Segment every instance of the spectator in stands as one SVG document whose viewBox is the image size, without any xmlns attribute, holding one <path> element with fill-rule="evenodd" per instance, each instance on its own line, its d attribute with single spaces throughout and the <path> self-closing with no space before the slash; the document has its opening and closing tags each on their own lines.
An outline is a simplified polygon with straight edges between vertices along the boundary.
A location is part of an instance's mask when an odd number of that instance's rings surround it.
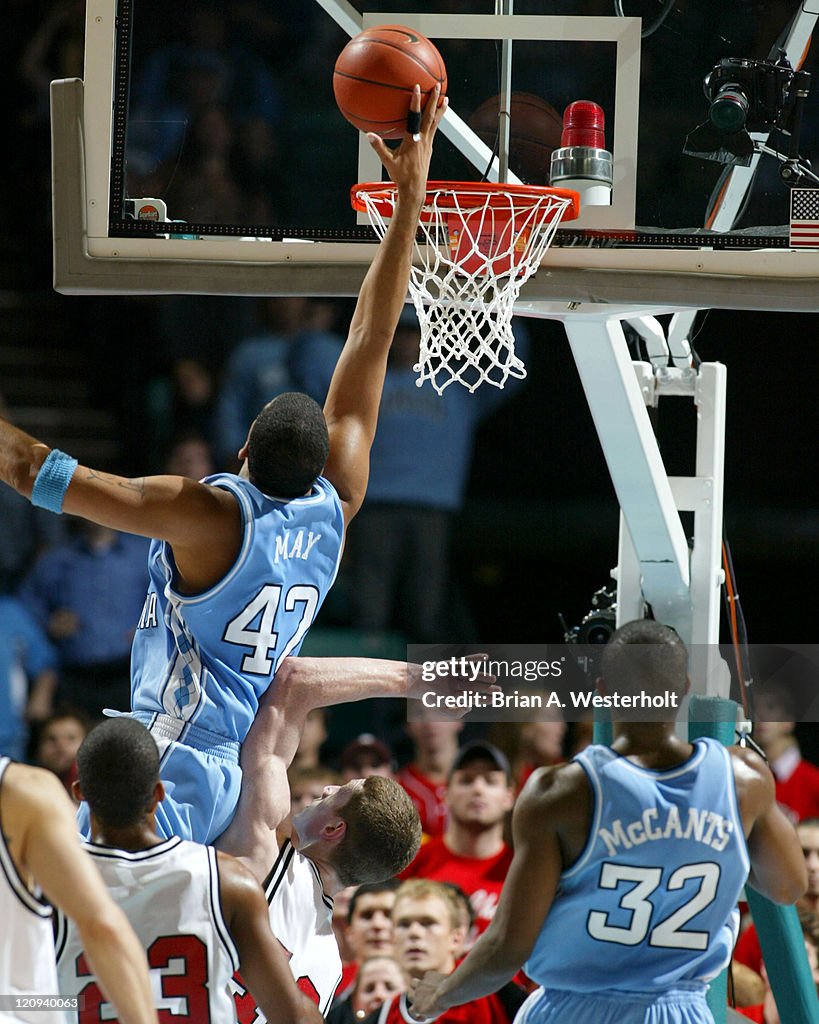
<svg viewBox="0 0 819 1024">
<path fill-rule="evenodd" d="M 362 963 L 349 996 L 342 998 L 335 1003 L 327 1017 L 328 1024 L 353 1024 L 364 1019 L 382 1006 L 384 1002 L 405 991 L 406 987 L 404 976 L 398 963 L 392 956 L 378 955 L 366 959 Z"/>
<path fill-rule="evenodd" d="M 247 437 L 247 425 L 268 402 L 282 392 L 294 390 L 307 390 L 297 378 L 293 364 L 294 355 L 309 343 L 311 352 L 326 359 L 334 368 L 343 340 L 331 330 L 335 307 L 299 296 L 264 299 L 263 307 L 263 330 L 239 342 L 227 362 L 217 403 L 216 454 L 221 463 L 230 468 L 237 462 L 237 454 Z M 325 398 L 328 379 L 320 404 Z"/>
<path fill-rule="evenodd" d="M 54 642 L 60 659 L 60 680 L 58 699 L 82 710 L 91 717 L 98 717 L 104 708 L 126 710 L 130 705 L 130 658 L 131 644 L 147 591 L 147 563 L 148 541 L 83 520 L 78 520 L 76 538 L 45 553 L 27 576 L 20 590 L 20 598 Z"/>
<path fill-rule="evenodd" d="M 25 760 L 28 741 L 28 720 L 38 721 L 46 718 L 52 709 L 53 696 L 57 686 L 56 653 L 41 628 L 17 599 L 0 594 L 0 756 L 5 755 L 19 761 Z"/>
<path fill-rule="evenodd" d="M 796 829 L 805 858 L 808 878 L 808 886 L 806 892 L 798 901 L 798 907 L 810 913 L 819 914 L 819 817 L 804 820 L 796 825 Z M 763 962 L 761 947 L 755 925 L 751 923 L 740 935 L 734 953 L 734 961 L 761 975 Z"/>
<path fill-rule="evenodd" d="M 367 883 L 357 887 L 352 893 L 348 907 L 346 926 L 344 930 L 344 945 L 348 952 L 343 964 L 342 977 L 338 987 L 337 998 L 341 1000 L 350 996 L 361 964 L 369 957 L 393 955 L 393 929 L 391 916 L 399 883 L 397 879 L 389 879 L 379 883 Z"/>
<path fill-rule="evenodd" d="M 494 914 L 505 878 L 512 860 L 512 850 L 504 839 L 505 820 L 514 803 L 513 777 L 508 760 L 497 747 L 480 739 L 464 746 L 457 755 L 450 773 L 446 794 L 449 816 L 444 834 L 425 843 L 413 862 L 402 874 L 403 878 L 423 878 L 456 883 L 470 898 L 475 919 L 473 935 L 469 936 L 468 946 L 487 928 Z"/>
<path fill-rule="evenodd" d="M 169 454 L 177 437 L 199 435 L 208 445 L 213 442 L 216 394 L 216 383 L 213 370 L 203 359 L 185 355 L 173 360 L 167 373 L 148 384 L 145 394 L 147 443 L 150 460 L 150 470 L 155 471 L 161 464 L 169 462 Z M 173 472 L 166 467 L 165 472 Z"/>
<path fill-rule="evenodd" d="M 63 526 L 59 519 L 43 509 L 38 509 L 11 488 L 0 484 L 0 522 L 2 526 L 0 533 L 0 593 L 11 593 L 15 591 L 38 554 L 61 541 L 64 537 Z M 13 423 L 12 414 L 0 393 L 0 416 Z"/>
<path fill-rule="evenodd" d="M 215 459 L 210 445 L 202 435 L 194 432 L 190 432 L 178 436 L 172 441 L 167 453 L 163 471 L 171 475 L 177 475 L 196 480 L 200 480 L 216 472 Z"/>
<path fill-rule="evenodd" d="M 74 799 L 73 784 L 77 777 L 76 758 L 79 748 L 89 729 L 89 722 L 81 712 L 73 709 L 63 708 L 57 710 L 43 722 L 38 732 L 35 753 L 36 764 L 49 770 L 59 778 L 72 800 Z"/>
<path fill-rule="evenodd" d="M 407 978 L 421 978 L 427 970 L 451 974 L 462 949 L 465 932 L 462 907 L 455 891 L 449 886 L 424 879 L 412 879 L 402 884 L 397 892 L 393 914 L 396 958 Z M 508 1024 L 523 1001 L 524 994 L 511 982 L 500 993 L 489 995 L 449 1010 L 437 1019 L 439 1024 Z M 412 1019 L 408 1012 L 406 994 L 394 997 L 366 1019 L 367 1024 L 401 1024 Z"/>
<path fill-rule="evenodd" d="M 364 778 L 370 775 L 379 775 L 395 779 L 394 761 L 389 747 L 370 733 L 363 733 L 344 747 L 340 757 L 340 765 L 343 782 L 347 782 L 357 778 Z"/>
<path fill-rule="evenodd" d="M 819 993 L 819 916 L 804 909 L 799 909 L 799 919 L 802 930 L 807 958 L 813 980 Z M 763 1002 L 758 1005 L 737 1008 L 742 1015 L 759 1024 L 782 1024 L 783 1020 L 777 1007 L 764 963 L 761 966 L 761 974 L 765 988 Z M 783 1019 L 787 1023 L 787 1016 Z"/>
<path fill-rule="evenodd" d="M 391 348 L 380 411 L 378 434 L 373 444 L 367 497 L 347 546 L 347 556 L 342 569 L 351 598 L 353 627 L 374 631 L 399 630 L 412 642 L 439 642 L 456 632 L 461 640 L 470 640 L 471 625 L 453 583 L 451 568 L 451 530 L 454 516 L 462 508 L 472 457 L 475 435 L 481 421 L 514 396 L 521 383 L 511 377 L 504 389 L 483 386 L 472 393 L 460 386 L 452 386 L 439 396 L 428 382 L 419 388 L 415 382 L 421 332 L 414 309 L 407 305 L 398 325 Z M 318 400 L 325 395 L 337 354 L 321 351 L 309 342 L 295 352 L 297 376 L 306 392 Z M 515 329 L 524 343 L 522 326 Z"/>
<path fill-rule="evenodd" d="M 413 759 L 397 773 L 397 778 L 409 795 L 418 810 L 423 832 L 428 838 L 442 835 L 446 822 L 448 813 L 446 801 L 447 782 L 451 768 L 458 751 L 458 737 L 463 727 L 462 721 L 435 719 L 419 710 L 413 710 L 413 716 L 406 724 L 406 731 L 413 742 L 415 750 Z"/>
<path fill-rule="evenodd" d="M 754 738 L 763 749 L 776 780 L 776 799 L 787 815 L 795 823 L 805 818 L 819 817 L 819 768 L 802 758 L 800 748 L 794 734 L 795 726 L 793 705 L 791 696 L 784 687 L 766 682 L 755 696 L 755 711 L 757 718 L 754 727 Z"/>
<path fill-rule="evenodd" d="M 329 767 L 320 764 L 315 766 L 291 767 L 288 772 L 291 800 L 291 817 L 316 799 L 320 799 L 327 785 L 337 785 L 339 781 L 336 773 Z"/>
</svg>

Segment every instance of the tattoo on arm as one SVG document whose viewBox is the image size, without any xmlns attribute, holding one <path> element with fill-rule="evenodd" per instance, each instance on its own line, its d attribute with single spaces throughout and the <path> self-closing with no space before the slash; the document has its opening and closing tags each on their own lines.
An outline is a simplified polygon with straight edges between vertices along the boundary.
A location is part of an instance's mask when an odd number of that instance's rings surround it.
<svg viewBox="0 0 819 1024">
<path fill-rule="evenodd" d="M 108 483 L 126 490 L 136 491 L 143 498 L 145 494 L 145 482 L 144 478 L 129 479 L 116 477 L 108 474 L 93 470 L 89 468 L 87 480 L 97 480 Z"/>
</svg>

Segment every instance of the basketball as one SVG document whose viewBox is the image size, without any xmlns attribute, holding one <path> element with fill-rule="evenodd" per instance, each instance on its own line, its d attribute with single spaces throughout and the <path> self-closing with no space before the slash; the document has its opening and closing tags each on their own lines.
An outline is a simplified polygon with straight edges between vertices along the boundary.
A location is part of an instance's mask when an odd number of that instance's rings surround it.
<svg viewBox="0 0 819 1024">
<path fill-rule="evenodd" d="M 386 139 L 401 138 L 407 130 L 407 117 L 415 84 L 421 88 L 421 105 L 423 109 L 435 86 L 440 83 L 442 97 L 446 94 L 447 76 L 445 66 L 440 54 L 431 41 L 417 31 L 402 26 L 386 25 L 367 29 L 350 40 L 339 56 L 334 68 L 333 85 L 335 98 L 342 115 L 360 131 L 375 133 Z"/>
<path fill-rule="evenodd" d="M 513 92 L 510 97 L 510 126 L 509 159 L 510 169 L 526 183 L 538 185 L 549 185 L 551 153 L 561 145 L 562 117 L 550 103 L 536 95 L 523 92 Z M 468 119 L 469 126 L 490 149 L 495 149 L 499 128 L 500 97 L 496 95 L 482 102 Z"/>
</svg>

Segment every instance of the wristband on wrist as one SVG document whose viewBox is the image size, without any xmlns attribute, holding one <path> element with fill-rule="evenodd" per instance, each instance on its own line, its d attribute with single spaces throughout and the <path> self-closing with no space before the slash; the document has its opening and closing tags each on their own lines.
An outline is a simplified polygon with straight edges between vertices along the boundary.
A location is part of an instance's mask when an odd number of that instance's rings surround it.
<svg viewBox="0 0 819 1024">
<path fill-rule="evenodd" d="M 35 505 L 61 515 L 65 495 L 79 461 L 57 449 L 52 449 L 40 468 L 32 489 L 31 502 Z"/>
</svg>

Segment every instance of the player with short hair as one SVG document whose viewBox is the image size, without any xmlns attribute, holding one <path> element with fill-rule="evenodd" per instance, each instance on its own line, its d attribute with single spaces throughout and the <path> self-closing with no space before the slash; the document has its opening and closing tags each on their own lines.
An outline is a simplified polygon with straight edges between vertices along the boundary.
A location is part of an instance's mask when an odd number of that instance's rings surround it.
<svg viewBox="0 0 819 1024">
<path fill-rule="evenodd" d="M 423 682 L 421 666 L 366 658 L 338 659 L 289 657 L 279 669 L 276 684 L 262 698 L 257 716 L 242 747 L 243 787 L 232 825 L 218 841 L 219 847 L 240 857 L 266 886 L 273 931 L 291 954 L 290 967 L 304 991 L 311 991 L 322 1010 L 328 1009 L 341 977 L 341 962 L 332 926 L 333 896 L 348 885 L 383 880 L 398 874 L 416 855 L 421 839 L 420 819 L 410 798 L 396 781 L 376 775 L 325 788 L 324 796 L 289 819 L 290 799 L 286 772 L 298 747 L 303 725 L 313 707 L 356 701 L 370 697 L 421 699 L 431 684 Z M 470 684 L 470 690 L 498 690 L 493 678 L 480 673 Z M 256 1020 L 254 1007 L 239 999 L 239 1019 L 244 1024 Z M 449 677 L 442 681 L 443 693 L 461 692 L 461 683 Z"/>
<path fill-rule="evenodd" d="M 388 352 L 406 297 L 414 243 L 436 129 L 447 105 L 436 86 L 421 117 L 420 133 L 408 134 L 394 151 L 374 134 L 369 140 L 399 190 L 396 211 L 365 278 L 323 410 L 304 395 L 281 394 L 259 413 L 238 456 L 243 463 L 238 475 L 220 473 L 202 482 L 170 476 L 129 479 L 93 470 L 0 419 L 0 479 L 41 507 L 68 512 L 111 528 L 154 538 L 149 555 L 149 589 L 134 641 L 132 660 L 132 711 L 151 731 L 160 746 L 168 796 L 156 813 L 159 831 L 205 842 L 218 836 L 230 821 L 242 783 L 237 751 L 252 722 L 259 701 L 286 655 L 296 653 L 336 575 L 345 529 L 363 502 Z M 421 93 L 416 86 L 410 108 L 420 113 Z"/>
<path fill-rule="evenodd" d="M 317 1024 L 321 1018 L 314 1006 L 298 991 L 278 942 L 270 931 L 265 900 L 256 879 L 237 860 L 215 850 L 174 837 L 163 840 L 156 834 L 155 813 L 164 796 L 157 745 L 143 725 L 126 717 L 104 722 L 90 732 L 78 752 L 77 796 L 87 801 L 90 810 L 92 841 L 85 848 L 98 867 L 109 890 L 127 916 L 147 954 L 158 1009 L 171 1019 L 185 1006 L 185 1020 L 228 1024 L 236 1020 L 230 980 L 239 968 L 260 1003 L 275 1020 Z M 70 1019 L 84 1020 L 89 1013 L 105 1020 L 111 1013 L 91 966 L 86 962 L 84 937 L 64 915 L 58 915 L 57 959 L 61 993 L 82 996 L 85 1009 Z"/>
<path fill-rule="evenodd" d="M 8 1000 L 20 999 L 19 1009 L 8 1003 L 0 1011 L 0 1020 L 10 1024 L 48 1020 L 54 1024 L 62 1024 L 65 1018 L 61 1008 L 26 1008 L 27 997 L 58 997 L 51 904 L 70 917 L 88 952 L 88 959 L 123 1024 L 157 1024 L 143 950 L 122 911 L 116 906 L 89 858 L 83 853 L 77 840 L 73 808 L 58 779 L 49 771 L 12 762 L 8 757 L 0 757 L 0 917 L 3 923 L 3 937 L 0 943 L 0 990 Z"/>
<path fill-rule="evenodd" d="M 687 1024 L 713 1021 L 706 999 L 707 983 L 727 965 L 737 933 L 737 900 L 746 881 L 777 903 L 791 903 L 806 889 L 805 863 L 795 832 L 776 804 L 772 774 L 757 753 L 740 747 L 726 748 L 710 738 L 687 743 L 676 736 L 673 718 L 665 711 L 665 720 L 628 721 L 616 716 L 612 746 L 591 745 L 567 765 L 536 770 L 518 799 L 513 818 L 514 857 L 493 922 L 452 976 L 429 974 L 412 994 L 413 1012 L 433 1017 L 506 982 L 521 966 L 541 988 L 531 995 L 517 1017 L 520 1024 L 594 1022 L 598 1024 L 637 1024 L 671 1018 Z M 681 698 L 688 690 L 686 647 L 674 631 L 654 621 L 635 621 L 617 629 L 603 653 L 600 692 L 619 695 L 671 691 Z"/>
</svg>

